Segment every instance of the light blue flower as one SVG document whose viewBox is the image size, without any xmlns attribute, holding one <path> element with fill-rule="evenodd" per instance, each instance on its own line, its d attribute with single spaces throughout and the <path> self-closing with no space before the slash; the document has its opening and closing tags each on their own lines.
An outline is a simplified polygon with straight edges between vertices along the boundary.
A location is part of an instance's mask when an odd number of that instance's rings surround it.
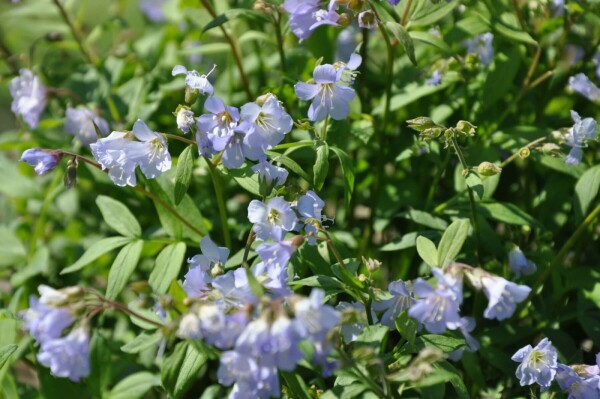
<svg viewBox="0 0 600 399">
<path fill-rule="evenodd" d="M 155 178 L 171 168 L 172 163 L 166 140 L 160 135 L 152 130 L 139 118 L 133 126 L 133 133 L 139 141 L 132 141 L 125 146 L 125 158 L 139 165 L 142 172 L 149 179 Z"/>
<path fill-rule="evenodd" d="M 308 114 L 309 119 L 313 121 L 322 121 L 329 115 L 336 120 L 346 119 L 350 111 L 348 103 L 355 97 L 355 92 L 352 88 L 338 85 L 341 75 L 331 64 L 324 64 L 316 67 L 313 73 L 315 84 L 311 84 L 303 82 L 299 82 L 294 86 L 296 94 L 301 100 L 313 100 L 310 106 Z"/>
<path fill-rule="evenodd" d="M 557 365 L 556 377 L 555 378 L 560 387 L 563 392 L 568 392 L 568 399 L 596 399 L 600 397 L 600 378 L 597 374 L 593 375 L 589 375 L 586 373 L 577 372 L 573 369 L 577 366 L 570 367 L 559 363 Z M 589 366 L 583 366 L 584 368 Z"/>
<path fill-rule="evenodd" d="M 462 284 L 452 276 L 446 275 L 439 269 L 433 269 L 432 272 L 437 280 L 437 288 L 434 290 L 430 283 L 420 278 L 415 281 L 413 285 L 413 291 L 418 298 L 409 310 L 409 315 L 418 321 L 424 324 L 425 328 L 432 333 L 441 333 L 448 329 L 454 330 L 459 328 L 462 324 L 459 312 L 459 306 L 462 301 Z"/>
<path fill-rule="evenodd" d="M 205 75 L 201 75 L 195 70 L 188 71 L 184 66 L 180 65 L 176 65 L 172 71 L 172 76 L 174 76 L 182 74 L 186 74 L 185 82 L 187 87 L 191 90 L 197 90 L 201 94 L 206 94 L 212 97 L 214 90 L 212 84 L 209 82 L 208 77 L 216 67 L 216 65 Z"/>
<path fill-rule="evenodd" d="M 521 273 L 525 275 L 530 275 L 534 273 L 537 269 L 536 264 L 526 258 L 524 254 L 519 247 L 516 247 L 510 251 L 508 256 L 509 260 L 509 265 L 511 269 L 517 278 L 520 278 Z"/>
<path fill-rule="evenodd" d="M 339 15 L 336 11 L 338 7 L 336 0 L 330 0 L 327 9 L 320 9 L 320 0 L 286 0 L 283 5 L 284 8 L 290 15 L 289 23 L 290 29 L 301 41 L 309 37 L 316 28 L 323 25 L 338 25 Z"/>
<path fill-rule="evenodd" d="M 215 346 L 221 350 L 231 349 L 248 324 L 248 318 L 245 311 L 238 311 L 226 314 L 222 308 L 213 304 L 203 304 L 198 313 L 200 330 L 203 338 L 207 344 Z"/>
<path fill-rule="evenodd" d="M 104 136 L 109 133 L 109 126 L 105 119 L 100 117 L 88 109 L 84 108 L 74 108 L 68 107 L 66 113 L 65 130 L 70 134 L 74 136 L 84 145 L 88 145 L 98 140 L 98 135 L 96 129 Z"/>
<path fill-rule="evenodd" d="M 219 152 L 225 149 L 234 133 L 234 129 L 237 125 L 240 118 L 239 112 L 237 108 L 225 105 L 221 99 L 214 97 L 209 97 L 205 102 L 204 107 L 211 113 L 201 115 L 197 121 L 198 132 L 197 139 L 199 147 L 205 148 L 204 152 L 201 151 L 201 155 L 208 156 Z"/>
<path fill-rule="evenodd" d="M 582 119 L 577 112 L 571 110 L 571 116 L 575 123 L 566 138 L 566 144 L 572 148 L 565 160 L 565 164 L 574 165 L 581 163 L 582 155 L 583 148 L 587 147 L 587 141 L 595 138 L 597 127 L 597 122 L 592 118 L 588 118 Z"/>
<path fill-rule="evenodd" d="M 164 6 L 169 0 L 140 0 L 139 5 L 140 10 L 144 13 L 149 20 L 155 23 L 159 23 L 165 20 Z"/>
<path fill-rule="evenodd" d="M 242 267 L 234 270 L 231 270 L 224 274 L 217 277 L 212 281 L 212 285 L 219 297 L 213 302 L 226 310 L 241 308 L 251 304 L 256 303 L 257 299 L 249 285 L 246 269 Z"/>
<path fill-rule="evenodd" d="M 29 300 L 29 308 L 19 314 L 23 320 L 23 327 L 28 330 L 31 336 L 42 345 L 50 340 L 58 338 L 62 335 L 64 329 L 71 325 L 75 320 L 69 308 L 48 306 L 41 303 L 36 297 L 31 296 Z"/>
<path fill-rule="evenodd" d="M 39 123 L 40 117 L 46 107 L 47 101 L 47 89 L 40 81 L 38 77 L 29 69 L 20 69 L 20 75 L 12 79 L 10 83 L 9 88 L 13 100 L 11 104 L 11 111 L 17 115 L 20 115 L 30 128 L 35 129 Z"/>
<path fill-rule="evenodd" d="M 289 296 L 292 292 L 288 284 L 288 270 L 287 265 L 295 249 L 289 241 L 279 241 L 274 243 L 263 243 L 257 247 L 256 251 L 262 261 L 255 265 L 252 270 L 254 275 L 259 279 L 264 287 L 268 289 L 271 295 L 275 297 Z"/>
<path fill-rule="evenodd" d="M 241 107 L 241 116 L 244 120 L 252 122 L 256 125 L 255 131 L 260 137 L 262 141 L 262 148 L 263 152 L 279 144 L 291 130 L 293 126 L 293 121 L 290 115 L 286 112 L 281 103 L 274 95 L 268 94 L 265 101 L 260 104 L 256 102 L 250 102 Z M 248 158 L 255 160 L 259 158 Z"/>
<path fill-rule="evenodd" d="M 438 69 L 434 70 L 434 71 L 429 79 L 427 79 L 426 84 L 432 86 L 438 86 L 441 84 L 443 75 L 441 71 Z"/>
<path fill-rule="evenodd" d="M 89 337 L 89 331 L 84 327 L 79 327 L 72 330 L 67 336 L 47 341 L 42 346 L 37 358 L 40 364 L 50 369 L 53 375 L 60 377 L 65 377 L 75 382 L 79 381 L 90 374 Z"/>
<path fill-rule="evenodd" d="M 108 169 L 108 175 L 115 184 L 119 186 L 126 186 L 124 185 L 136 186 L 136 181 L 135 171 L 136 163 L 132 160 L 127 158 L 125 154 L 125 147 L 132 142 L 134 135 L 130 132 L 120 132 L 114 131 L 108 137 L 102 138 L 95 142 L 90 144 L 91 151 L 94 157 L 100 164 L 103 170 Z"/>
<path fill-rule="evenodd" d="M 233 128 L 233 133 L 229 138 L 224 150 L 222 158 L 224 166 L 230 169 L 235 169 L 241 167 L 246 159 L 256 160 L 264 155 L 264 144 L 262 139 L 256 133 L 256 125 L 248 121 L 243 121 Z"/>
<path fill-rule="evenodd" d="M 310 245 L 316 245 L 316 238 L 318 234 L 318 229 L 314 222 L 321 223 L 323 219 L 322 211 L 325 204 L 323 200 L 314 192 L 312 190 L 308 190 L 305 195 L 302 196 L 298 199 L 296 208 L 300 216 L 300 220 L 304 223 L 304 227 L 307 241 Z"/>
<path fill-rule="evenodd" d="M 265 192 L 270 193 L 274 187 L 279 186 L 284 184 L 288 176 L 288 171 L 285 169 L 275 165 L 263 158 L 260 162 L 252 167 L 253 171 L 258 174 L 258 180 L 261 187 L 265 187 Z"/>
<path fill-rule="evenodd" d="M 517 304 L 525 300 L 531 291 L 530 287 L 523 285 L 518 285 L 498 276 L 489 275 L 481 277 L 481 282 L 483 287 L 483 291 L 489 301 L 484 313 L 484 317 L 490 319 L 504 320 L 512 316 L 516 308 Z"/>
<path fill-rule="evenodd" d="M 200 247 L 202 254 L 196 255 L 187 261 L 190 265 L 190 269 L 184 277 L 183 287 L 190 298 L 203 296 L 206 292 L 210 290 L 209 284 L 212 283 L 214 276 L 222 274 L 224 267 L 229 255 L 229 249 L 225 247 L 218 247 L 207 234 L 200 242 Z"/>
<path fill-rule="evenodd" d="M 569 88 L 577 92 L 591 101 L 600 101 L 600 90 L 584 73 L 579 73 L 569 78 Z"/>
<path fill-rule="evenodd" d="M 388 286 L 388 290 L 392 297 L 379 302 L 374 302 L 373 307 L 378 312 L 384 312 L 381 318 L 381 324 L 386 326 L 392 330 L 396 330 L 396 320 L 401 312 L 410 308 L 414 302 L 412 295 L 405 282 L 401 280 L 391 282 Z"/>
<path fill-rule="evenodd" d="M 190 132 L 191 128 L 196 124 L 196 120 L 193 111 L 186 107 L 182 107 L 177 111 L 176 118 L 177 126 L 180 130 L 186 134 Z"/>
<path fill-rule="evenodd" d="M 557 372 L 557 354 L 556 350 L 548 339 L 544 338 L 533 349 L 530 344 L 517 351 L 511 358 L 514 361 L 521 363 L 516 370 L 516 376 L 519 378 L 521 386 L 531 385 L 535 383 L 539 384 L 542 390 L 546 390 L 554 379 Z"/>
<path fill-rule="evenodd" d="M 477 54 L 482 64 L 486 65 L 490 64 L 493 60 L 494 53 L 493 42 L 494 35 L 490 32 L 488 32 L 477 36 L 471 40 L 466 42 L 467 52 L 470 54 Z"/>
<path fill-rule="evenodd" d="M 281 197 L 274 197 L 266 204 L 260 201 L 256 200 L 251 201 L 248 207 L 248 218 L 250 222 L 254 224 L 253 229 L 256 234 L 257 239 L 261 240 L 265 240 L 272 238 L 276 241 L 282 240 L 285 233 L 292 230 L 296 224 L 297 218 L 295 213 L 292 209 L 290 204 Z"/>
<path fill-rule="evenodd" d="M 60 161 L 61 157 L 60 153 L 56 152 L 42 150 L 40 149 L 33 148 L 25 150 L 23 153 L 20 160 L 27 163 L 34 168 L 34 170 L 38 175 L 42 175 L 50 171 L 56 167 Z"/>
</svg>

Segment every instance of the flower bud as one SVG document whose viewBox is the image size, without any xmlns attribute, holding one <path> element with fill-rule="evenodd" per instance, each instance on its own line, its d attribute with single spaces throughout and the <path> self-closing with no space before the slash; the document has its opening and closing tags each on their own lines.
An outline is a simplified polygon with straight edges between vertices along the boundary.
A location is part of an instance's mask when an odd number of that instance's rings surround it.
<svg viewBox="0 0 600 399">
<path fill-rule="evenodd" d="M 412 129 L 420 132 L 424 132 L 426 130 L 435 128 L 436 129 L 445 129 L 444 126 L 438 124 L 429 117 L 419 117 L 406 121 L 408 127 Z"/>
<path fill-rule="evenodd" d="M 195 119 L 194 114 L 189 108 L 184 106 L 179 106 L 176 115 L 176 120 L 178 128 L 185 133 L 189 132 L 191 127 L 195 124 L 196 120 Z"/>
<path fill-rule="evenodd" d="M 363 255 L 362 259 L 363 263 L 367 267 L 368 271 L 372 273 L 373 272 L 379 269 L 382 263 L 378 260 L 370 258 L 366 259 Z"/>
<path fill-rule="evenodd" d="M 186 84 L 185 95 L 185 102 L 190 105 L 194 104 L 196 101 L 199 95 L 199 91 L 196 89 L 192 89 L 188 86 Z"/>
<path fill-rule="evenodd" d="M 361 12 L 358 16 L 358 23 L 360 28 L 374 29 L 377 28 L 378 24 L 376 16 L 373 11 L 369 10 L 368 10 Z"/>
<path fill-rule="evenodd" d="M 304 236 L 300 235 L 297 235 L 292 239 L 291 243 L 292 247 L 296 250 L 303 244 L 305 239 Z"/>
<path fill-rule="evenodd" d="M 490 162 L 485 161 L 481 163 L 477 166 L 477 171 L 480 176 L 493 176 L 498 174 L 501 173 L 502 169 L 498 166 Z"/>
<path fill-rule="evenodd" d="M 557 145 L 553 143 L 546 143 L 540 147 L 541 150 L 544 154 L 549 155 L 556 155 L 560 154 L 560 146 Z"/>
<path fill-rule="evenodd" d="M 341 14 L 337 22 L 341 27 L 346 27 L 350 25 L 352 21 L 352 17 L 348 14 L 347 14 L 343 13 L 345 14 Z"/>
<path fill-rule="evenodd" d="M 530 152 L 529 148 L 525 147 L 524 147 L 519 150 L 519 157 L 523 159 L 529 157 L 530 153 Z"/>
<path fill-rule="evenodd" d="M 72 158 L 74 159 L 68 161 L 67 168 L 67 170 L 64 176 L 64 184 L 67 189 L 69 189 L 76 185 L 77 171 L 77 169 L 78 163 L 76 158 Z"/>
<path fill-rule="evenodd" d="M 472 136 L 475 134 L 476 130 L 476 126 L 472 125 L 470 122 L 462 120 L 461 120 L 457 123 L 456 127 L 456 131 L 460 133 L 462 133 L 468 136 Z"/>
<path fill-rule="evenodd" d="M 46 34 L 45 39 L 50 42 L 55 42 L 62 41 L 64 37 L 61 33 L 57 32 L 50 32 Z"/>
</svg>

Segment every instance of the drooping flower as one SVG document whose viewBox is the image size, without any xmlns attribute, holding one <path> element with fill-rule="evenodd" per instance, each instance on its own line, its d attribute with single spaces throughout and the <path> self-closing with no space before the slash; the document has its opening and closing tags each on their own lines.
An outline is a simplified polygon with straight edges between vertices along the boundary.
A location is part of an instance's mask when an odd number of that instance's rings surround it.
<svg viewBox="0 0 600 399">
<path fill-rule="evenodd" d="M 354 51 L 358 44 L 356 39 L 357 29 L 355 26 L 351 25 L 341 31 L 338 36 L 336 42 L 336 55 L 335 59 L 348 59 Z"/>
<path fill-rule="evenodd" d="M 462 285 L 455 281 L 453 277 L 445 275 L 440 269 L 433 269 L 432 272 L 437 280 L 437 288 L 434 290 L 430 283 L 420 278 L 415 281 L 413 285 L 413 291 L 418 298 L 409 310 L 409 315 L 418 321 L 424 324 L 425 328 L 432 333 L 443 333 L 447 328 L 453 330 L 459 328 L 462 324 L 459 312 L 459 306 L 462 301 Z"/>
<path fill-rule="evenodd" d="M 285 169 L 275 165 L 263 158 L 258 164 L 252 166 L 252 170 L 258 174 L 258 179 L 260 187 L 264 189 L 265 193 L 270 193 L 273 188 L 284 184 L 288 176 L 288 171 Z"/>
<path fill-rule="evenodd" d="M 575 123 L 566 138 L 568 146 L 573 147 L 565 159 L 565 163 L 571 165 L 575 165 L 581 162 L 583 148 L 587 147 L 587 141 L 595 138 L 597 126 L 597 122 L 592 118 L 586 118 L 582 119 L 577 112 L 571 110 L 571 116 Z"/>
<path fill-rule="evenodd" d="M 264 96 L 256 102 L 250 102 L 241 107 L 241 116 L 244 120 L 249 121 L 255 124 L 255 131 L 261 141 L 260 145 L 263 152 L 277 145 L 284 139 L 285 135 L 290 132 L 293 126 L 293 121 L 291 117 L 285 110 L 275 95 L 268 94 L 265 101 Z M 251 158 L 250 159 L 256 160 L 259 158 Z"/>
<path fill-rule="evenodd" d="M 198 90 L 198 93 L 203 94 L 207 94 L 212 97 L 214 90 L 212 84 L 209 82 L 208 77 L 216 67 L 216 65 L 205 75 L 203 74 L 201 75 L 195 70 L 188 71 L 184 66 L 180 65 L 176 65 L 172 71 L 172 76 L 183 74 L 187 75 L 186 76 L 185 81 L 187 87 L 191 90 Z"/>
<path fill-rule="evenodd" d="M 323 25 L 332 25 L 337 26 L 340 16 L 336 11 L 338 7 L 336 0 L 330 0 L 327 9 L 320 9 L 320 0 L 285 0 L 283 7 L 290 15 L 289 21 L 290 29 L 301 41 L 309 37 L 316 28 Z"/>
<path fill-rule="evenodd" d="M 248 207 L 248 218 L 250 222 L 254 223 L 253 229 L 256 234 L 257 239 L 261 240 L 265 240 L 272 238 L 277 241 L 282 240 L 285 232 L 293 230 L 297 220 L 296 215 L 292 209 L 290 204 L 281 197 L 274 197 L 266 204 L 260 201 L 256 200 L 251 201 Z"/>
<path fill-rule="evenodd" d="M 103 137 L 108 134 L 109 128 L 108 123 L 102 118 L 85 108 L 74 108 L 68 107 L 66 113 L 65 130 L 70 134 L 74 136 L 84 145 L 88 145 L 98 140 L 97 129 Z"/>
<path fill-rule="evenodd" d="M 433 86 L 438 86 L 441 84 L 443 75 L 441 71 L 437 68 L 427 80 L 425 84 Z"/>
<path fill-rule="evenodd" d="M 149 20 L 155 23 L 161 22 L 165 20 L 164 6 L 169 0 L 140 0 L 139 7 L 140 9 Z"/>
<path fill-rule="evenodd" d="M 336 120 L 346 119 L 350 111 L 348 103 L 355 97 L 355 92 L 352 88 L 338 85 L 341 76 L 332 64 L 324 64 L 316 67 L 313 73 L 315 84 L 299 82 L 294 86 L 297 97 L 303 100 L 313 100 L 308 111 L 308 116 L 311 121 L 322 121 L 329 115 Z"/>
<path fill-rule="evenodd" d="M 245 311 L 238 311 L 226 314 L 222 308 L 214 304 L 206 304 L 201 306 L 198 315 L 198 319 L 201 335 L 208 344 L 223 350 L 231 349 L 240 336 L 246 328 L 249 322 Z"/>
<path fill-rule="evenodd" d="M 388 290 L 393 297 L 373 304 L 373 308 L 377 311 L 382 311 L 384 312 L 381 318 L 381 323 L 394 331 L 396 328 L 395 322 L 401 312 L 410 308 L 414 302 L 414 300 L 405 282 L 400 280 L 389 283 Z"/>
<path fill-rule="evenodd" d="M 295 249 L 289 241 L 280 241 L 273 243 L 263 243 L 257 247 L 256 251 L 263 262 L 256 264 L 253 268 L 253 273 L 259 280 L 265 288 L 269 289 L 272 295 L 279 297 L 291 294 L 291 290 L 287 283 L 289 279 L 287 265 Z"/>
<path fill-rule="evenodd" d="M 66 377 L 75 382 L 81 381 L 80 379 L 89 375 L 90 371 L 89 340 L 89 330 L 85 327 L 77 327 L 70 332 L 67 336 L 50 340 L 45 342 L 37 356 L 38 361 L 44 366 L 50 369 L 53 375 L 60 377 Z"/>
<path fill-rule="evenodd" d="M 23 119 L 33 130 L 37 127 L 40 117 L 46 106 L 47 100 L 47 89 L 40 81 L 38 77 L 29 69 L 20 69 L 20 75 L 11 80 L 9 88 L 13 100 L 11 106 L 12 112 L 23 117 Z"/>
<path fill-rule="evenodd" d="M 62 335 L 64 329 L 71 325 L 74 321 L 74 317 L 68 308 L 48 306 L 42 303 L 35 297 L 31 296 L 29 300 L 29 308 L 20 313 L 24 323 L 24 328 L 28 330 L 31 336 L 42 345 L 47 341 L 58 338 Z"/>
<path fill-rule="evenodd" d="M 349 303 L 341 300 L 335 308 L 335 309 L 341 313 L 341 322 L 342 324 L 341 331 L 343 338 L 346 343 L 350 343 L 355 341 L 369 324 L 365 307 L 361 302 L 357 302 Z M 378 320 L 373 310 L 371 316 L 373 321 Z"/>
<path fill-rule="evenodd" d="M 244 267 L 232 270 L 213 279 L 212 286 L 220 296 L 213 302 L 226 310 L 236 309 L 255 303 L 257 299 L 250 287 L 247 275 L 247 271 Z"/>
<path fill-rule="evenodd" d="M 20 160 L 27 163 L 34 168 L 34 170 L 38 175 L 42 175 L 50 171 L 56 167 L 60 161 L 61 157 L 60 153 L 33 148 L 25 150 L 23 153 Z"/>
<path fill-rule="evenodd" d="M 569 78 L 569 88 L 577 92 L 591 101 L 595 102 L 600 100 L 600 90 L 584 73 L 579 73 Z"/>
<path fill-rule="evenodd" d="M 178 129 L 179 129 L 185 133 L 189 133 L 191 128 L 196 124 L 196 119 L 195 119 L 193 111 L 186 107 L 180 107 L 176 114 L 176 120 Z"/>
<path fill-rule="evenodd" d="M 516 370 L 516 376 L 519 378 L 521 386 L 530 385 L 537 382 L 543 390 L 547 389 L 556 375 L 557 369 L 557 353 L 551 342 L 547 338 L 543 338 L 533 349 L 530 344 L 517 351 L 511 358 L 514 361 L 521 363 Z"/>
<path fill-rule="evenodd" d="M 490 319 L 504 320 L 512 316 L 516 308 L 517 304 L 525 300 L 531 291 L 530 287 L 523 285 L 518 285 L 498 276 L 489 275 L 481 278 L 484 293 L 489 300 L 488 305 L 484 312 L 484 317 Z"/>
<path fill-rule="evenodd" d="M 508 256 L 509 260 L 509 265 L 511 269 L 517 278 L 520 278 L 521 273 L 525 275 L 530 275 L 534 273 L 537 269 L 536 264 L 526 258 L 524 254 L 519 247 L 515 247 L 510 251 Z"/>
<path fill-rule="evenodd" d="M 471 54 L 477 54 L 482 64 L 486 65 L 490 64 L 493 60 L 494 53 L 493 42 L 494 35 L 490 32 L 488 32 L 477 36 L 471 40 L 466 42 L 467 52 Z"/>
</svg>

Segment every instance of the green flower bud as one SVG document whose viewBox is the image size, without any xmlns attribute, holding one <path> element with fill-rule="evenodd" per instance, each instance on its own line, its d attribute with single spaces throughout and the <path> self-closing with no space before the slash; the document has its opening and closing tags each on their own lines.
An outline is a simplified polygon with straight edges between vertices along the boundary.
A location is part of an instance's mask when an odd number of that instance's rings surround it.
<svg viewBox="0 0 600 399">
<path fill-rule="evenodd" d="M 412 129 L 417 131 L 422 132 L 429 129 L 445 129 L 444 126 L 438 124 L 429 117 L 418 117 L 407 121 L 408 127 Z M 440 133 L 441 135 L 441 130 Z"/>
<path fill-rule="evenodd" d="M 519 150 L 519 154 L 520 158 L 524 159 L 530 156 L 530 152 L 529 148 L 525 147 L 524 147 Z"/>
<path fill-rule="evenodd" d="M 185 95 L 185 101 L 186 103 L 191 105 L 195 103 L 198 97 L 199 93 L 200 92 L 196 89 L 191 89 L 186 84 Z"/>
<path fill-rule="evenodd" d="M 462 133 L 468 136 L 472 136 L 475 135 L 476 130 L 476 126 L 472 125 L 470 122 L 462 120 L 461 120 L 457 123 L 456 127 L 456 131 L 460 133 Z"/>
<path fill-rule="evenodd" d="M 477 168 L 477 171 L 480 176 L 493 176 L 498 174 L 501 173 L 502 169 L 498 166 L 490 162 L 485 161 L 485 162 L 480 163 Z"/>
</svg>

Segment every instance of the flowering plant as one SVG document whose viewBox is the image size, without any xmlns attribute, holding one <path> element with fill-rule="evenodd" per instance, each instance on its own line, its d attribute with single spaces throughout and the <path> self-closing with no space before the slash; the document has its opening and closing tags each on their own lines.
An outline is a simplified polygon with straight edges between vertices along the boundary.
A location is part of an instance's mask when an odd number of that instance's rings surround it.
<svg viewBox="0 0 600 399">
<path fill-rule="evenodd" d="M 93 1 L 22 0 L 0 3 L 0 101 L 4 117 L 0 119 L 0 373 L 1 398 L 190 398 L 402 398 L 600 397 L 600 276 L 593 267 L 599 262 L 600 171 L 597 121 L 600 96 L 600 5 L 597 1 L 341 0 L 174 1 L 158 0 Z"/>
</svg>

